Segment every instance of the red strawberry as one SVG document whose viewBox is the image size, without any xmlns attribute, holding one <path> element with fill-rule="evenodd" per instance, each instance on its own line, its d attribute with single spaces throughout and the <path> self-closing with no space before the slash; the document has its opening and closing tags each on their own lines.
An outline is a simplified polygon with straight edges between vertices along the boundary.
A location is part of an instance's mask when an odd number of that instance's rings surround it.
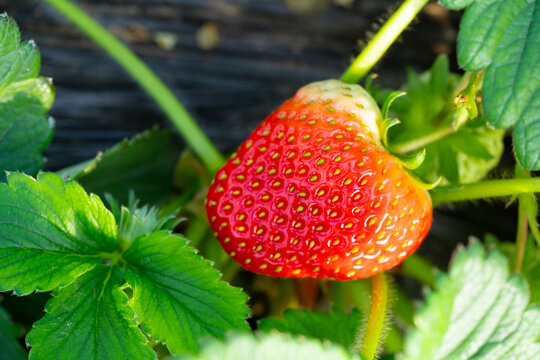
<svg viewBox="0 0 540 360">
<path fill-rule="evenodd" d="M 211 226 L 226 252 L 246 270 L 273 276 L 331 278 L 338 280 L 347 280 L 368 277 L 395 266 L 416 250 L 428 232 L 432 221 L 432 208 L 428 194 L 419 187 L 402 167 L 399 160 L 385 151 L 381 144 L 377 123 L 381 120 L 380 111 L 372 98 L 360 86 L 345 84 L 335 79 L 307 85 L 264 120 L 218 173 L 209 190 L 207 201 L 207 212 Z"/>
</svg>

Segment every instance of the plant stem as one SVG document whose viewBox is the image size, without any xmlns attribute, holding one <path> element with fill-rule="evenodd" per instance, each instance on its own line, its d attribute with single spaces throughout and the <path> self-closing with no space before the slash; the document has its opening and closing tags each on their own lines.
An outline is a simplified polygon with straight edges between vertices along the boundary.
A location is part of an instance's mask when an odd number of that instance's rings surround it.
<svg viewBox="0 0 540 360">
<path fill-rule="evenodd" d="M 370 360 L 375 357 L 382 332 L 387 311 L 388 301 L 388 284 L 384 273 L 379 273 L 371 278 L 372 286 L 372 294 L 370 314 L 363 342 L 360 351 L 360 353 L 363 359 Z"/>
<path fill-rule="evenodd" d="M 445 137 L 449 135 L 454 133 L 456 129 L 450 125 L 442 126 L 427 134 L 423 136 L 409 140 L 400 142 L 395 142 L 390 144 L 390 152 L 397 154 L 405 154 L 420 149 Z"/>
<path fill-rule="evenodd" d="M 453 187 L 439 187 L 430 192 L 433 204 L 437 205 L 442 203 L 446 203 L 471 200 L 494 197 L 508 196 L 526 193 L 533 193 L 540 192 L 540 176 L 535 178 L 498 180 L 492 180 L 463 185 L 459 188 Z"/>
<path fill-rule="evenodd" d="M 224 159 L 211 142 L 204 134 L 183 106 L 167 86 L 126 46 L 78 7 L 68 0 L 44 0 L 60 12 L 101 47 L 128 72 L 155 101 L 167 116 L 188 144 L 199 157 L 211 173 L 215 173 L 224 163 Z"/>
<path fill-rule="evenodd" d="M 347 83 L 358 83 L 370 70 L 384 54 L 391 45 L 428 2 L 430 0 L 406 0 L 388 20 L 361 52 L 341 77 L 341 80 Z"/>
<path fill-rule="evenodd" d="M 524 258 L 525 250 L 527 242 L 528 228 L 528 219 L 527 215 L 523 206 L 520 201 L 518 208 L 518 220 L 516 238 L 516 242 L 515 265 L 514 269 L 518 274 L 521 270 Z"/>
</svg>

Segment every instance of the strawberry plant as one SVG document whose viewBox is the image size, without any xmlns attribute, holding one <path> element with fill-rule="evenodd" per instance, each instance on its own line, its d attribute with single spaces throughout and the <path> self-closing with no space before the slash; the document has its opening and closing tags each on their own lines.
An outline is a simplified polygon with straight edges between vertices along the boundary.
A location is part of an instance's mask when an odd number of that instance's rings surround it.
<svg viewBox="0 0 540 360">
<path fill-rule="evenodd" d="M 53 81 L 40 75 L 40 53 L 33 41 L 22 42 L 16 22 L 5 14 L 0 17 L 0 341 L 0 359 L 364 359 L 540 359 L 540 230 L 537 222 L 540 160 L 540 104 L 540 3 L 536 0 L 441 0 L 441 7 L 464 10 L 457 43 L 457 60 L 463 73 L 451 73 L 448 56 L 440 56 L 423 74 L 408 70 L 406 83 L 397 90 L 379 86 L 371 69 L 429 0 L 405 0 L 387 20 L 339 79 L 325 79 L 303 86 L 265 119 L 226 161 L 163 82 L 124 45 L 69 0 L 46 0 L 110 54 L 154 99 L 191 149 L 182 151 L 173 132 L 152 128 L 88 160 L 53 173 L 45 171 L 42 153 L 53 137 L 54 122 L 47 114 L 54 101 Z M 431 238 L 448 207 L 466 213 L 462 202 L 476 200 L 475 214 L 492 197 L 507 204 L 503 222 L 517 212 L 515 239 L 472 236 L 455 250 L 446 268 L 417 253 Z M 504 149 L 505 137 L 511 137 L 513 149 Z M 450 226 L 442 229 L 454 237 Z"/>
</svg>

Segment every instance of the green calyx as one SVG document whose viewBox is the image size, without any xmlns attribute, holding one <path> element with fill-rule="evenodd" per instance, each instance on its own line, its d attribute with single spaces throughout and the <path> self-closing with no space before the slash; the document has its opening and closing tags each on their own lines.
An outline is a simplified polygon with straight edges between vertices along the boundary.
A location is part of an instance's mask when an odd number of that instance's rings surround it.
<svg viewBox="0 0 540 360">
<path fill-rule="evenodd" d="M 379 130 L 381 134 L 382 143 L 388 153 L 392 153 L 389 146 L 388 137 L 388 132 L 390 128 L 401 123 L 400 119 L 388 117 L 389 110 L 393 102 L 400 97 L 406 95 L 406 92 L 402 91 L 394 91 L 387 96 L 382 107 L 382 120 L 379 124 Z M 400 161 L 403 167 L 409 170 L 414 170 L 422 165 L 426 157 L 426 149 L 422 148 L 411 155 L 407 154 L 399 154 L 393 153 Z M 423 185 L 421 187 L 425 189 L 430 189 L 437 185 L 439 181 L 435 183 L 426 183 L 422 181 L 417 181 Z"/>
</svg>

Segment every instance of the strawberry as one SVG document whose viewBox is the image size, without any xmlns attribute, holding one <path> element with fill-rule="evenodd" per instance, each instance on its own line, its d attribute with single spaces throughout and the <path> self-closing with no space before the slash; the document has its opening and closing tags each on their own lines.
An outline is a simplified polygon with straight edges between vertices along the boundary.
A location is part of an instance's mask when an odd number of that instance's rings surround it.
<svg viewBox="0 0 540 360">
<path fill-rule="evenodd" d="M 207 213 L 211 226 L 224 249 L 236 262 L 249 271 L 273 276 L 329 278 L 340 280 L 364 278 L 394 267 L 415 251 L 429 231 L 432 219 L 431 200 L 402 167 L 400 160 L 388 153 L 382 146 L 377 124 L 381 121 L 381 114 L 375 102 L 361 86 L 342 83 L 336 79 L 309 84 L 302 88 L 262 122 L 217 173 L 207 195 Z"/>
</svg>

